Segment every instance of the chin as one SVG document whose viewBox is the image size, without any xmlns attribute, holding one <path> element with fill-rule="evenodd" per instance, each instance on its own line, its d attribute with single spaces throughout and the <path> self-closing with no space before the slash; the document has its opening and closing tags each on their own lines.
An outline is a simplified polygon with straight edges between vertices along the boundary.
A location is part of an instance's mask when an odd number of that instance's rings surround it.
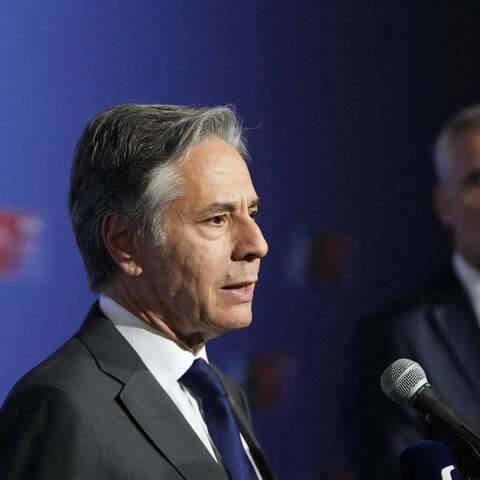
<svg viewBox="0 0 480 480">
<path fill-rule="evenodd" d="M 231 317 L 229 323 L 232 330 L 241 329 L 246 327 L 250 325 L 252 321 L 252 315 L 250 311 L 248 315 L 235 316 Z"/>
<path fill-rule="evenodd" d="M 247 320 L 243 320 L 238 322 L 233 328 L 234 329 L 241 329 L 247 327 L 251 324 L 252 320 L 252 317 L 251 317 Z"/>
<path fill-rule="evenodd" d="M 221 318 L 215 323 L 222 332 L 223 333 L 234 330 L 238 330 L 249 326 L 252 321 L 252 315 L 251 313 L 248 315 L 233 315 L 229 316 L 223 320 Z"/>
<path fill-rule="evenodd" d="M 229 332 L 229 331 L 242 329 L 250 325 L 252 321 L 252 314 L 251 303 L 245 303 L 243 304 L 221 308 L 217 308 L 210 312 L 209 320 L 206 320 L 210 327 L 220 335 Z M 208 317 L 203 317 L 207 319 Z"/>
</svg>

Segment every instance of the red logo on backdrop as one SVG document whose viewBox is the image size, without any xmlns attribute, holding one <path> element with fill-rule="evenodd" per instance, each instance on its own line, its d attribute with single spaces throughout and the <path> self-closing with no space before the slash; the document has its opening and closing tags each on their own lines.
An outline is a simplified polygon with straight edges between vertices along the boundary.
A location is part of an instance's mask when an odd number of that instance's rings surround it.
<svg viewBox="0 0 480 480">
<path fill-rule="evenodd" d="M 35 213 L 17 210 L 0 208 L 0 278 L 16 278 L 36 273 L 38 273 L 39 257 L 40 250 L 39 245 L 39 240 L 45 229 L 45 223 L 41 215 Z"/>
</svg>

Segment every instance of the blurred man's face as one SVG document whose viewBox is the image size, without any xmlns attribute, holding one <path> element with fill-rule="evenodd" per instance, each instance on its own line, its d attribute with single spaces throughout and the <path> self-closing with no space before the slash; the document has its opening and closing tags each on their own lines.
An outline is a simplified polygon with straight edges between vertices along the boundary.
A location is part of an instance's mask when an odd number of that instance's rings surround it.
<svg viewBox="0 0 480 480">
<path fill-rule="evenodd" d="M 237 151 L 225 142 L 217 138 L 210 138 L 198 144 L 191 150 L 188 158 L 178 169 L 185 182 L 185 195 L 170 203 L 164 214 L 165 243 L 155 247 L 145 241 L 141 245 L 141 254 L 139 260 L 143 274 L 139 277 L 141 301 L 156 318 L 167 324 L 186 345 L 193 346 L 227 331 L 244 327 L 251 322 L 252 314 L 251 310 L 254 288 L 258 278 L 260 260 L 267 252 L 267 245 L 255 220 L 258 210 L 258 198 L 253 186 L 247 166 Z"/>
<path fill-rule="evenodd" d="M 437 210 L 442 221 L 452 228 L 455 246 L 469 263 L 480 270 L 480 128 L 471 128 L 461 133 L 454 139 L 451 154 L 451 166 L 446 184 L 438 188 L 437 195 Z"/>
</svg>

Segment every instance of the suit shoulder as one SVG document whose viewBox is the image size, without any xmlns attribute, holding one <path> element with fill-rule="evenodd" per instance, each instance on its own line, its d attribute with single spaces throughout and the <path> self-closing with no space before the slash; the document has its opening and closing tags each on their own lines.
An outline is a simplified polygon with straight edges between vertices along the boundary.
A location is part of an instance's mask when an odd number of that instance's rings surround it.
<svg viewBox="0 0 480 480">
<path fill-rule="evenodd" d="M 397 299 L 389 305 L 366 319 L 360 324 L 360 328 L 369 328 L 380 329 L 387 328 L 388 330 L 405 329 L 410 322 L 417 322 L 425 318 L 429 309 L 442 299 L 446 292 L 461 288 L 460 284 L 453 272 L 452 268 L 446 268 L 435 274 L 406 294 Z"/>
<path fill-rule="evenodd" d="M 427 338 L 431 338 L 431 320 L 435 305 L 457 290 L 462 288 L 451 268 L 441 271 L 410 292 L 379 312 L 362 320 L 354 329 L 351 335 L 349 353 L 353 363 L 358 363 L 360 359 L 363 365 L 377 365 L 377 374 L 380 363 L 384 369 L 392 361 L 401 356 L 413 358 Z"/>
<path fill-rule="evenodd" d="M 79 389 L 81 384 L 85 384 L 85 378 L 89 376 L 93 371 L 97 370 L 95 361 L 81 340 L 74 336 L 48 357 L 25 374 L 15 385 L 9 394 L 7 398 L 14 396 L 26 389 L 31 389 L 38 390 L 34 387 L 46 387 L 46 389 L 61 390 L 72 393 Z"/>
</svg>

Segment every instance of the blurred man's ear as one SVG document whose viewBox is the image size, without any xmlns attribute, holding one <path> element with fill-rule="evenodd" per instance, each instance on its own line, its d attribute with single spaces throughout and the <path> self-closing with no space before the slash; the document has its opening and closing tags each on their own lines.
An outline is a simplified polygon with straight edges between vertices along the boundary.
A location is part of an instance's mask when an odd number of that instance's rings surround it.
<svg viewBox="0 0 480 480">
<path fill-rule="evenodd" d="M 142 274 L 142 269 L 138 263 L 139 251 L 139 239 L 138 234 L 132 226 L 115 215 L 106 215 L 102 222 L 102 237 L 106 248 L 114 261 L 123 272 L 130 276 L 138 276 Z"/>
<path fill-rule="evenodd" d="M 433 194 L 433 198 L 436 212 L 439 219 L 443 224 L 447 226 L 451 226 L 451 207 L 448 192 L 446 187 L 442 185 L 438 185 L 434 187 Z"/>
</svg>

